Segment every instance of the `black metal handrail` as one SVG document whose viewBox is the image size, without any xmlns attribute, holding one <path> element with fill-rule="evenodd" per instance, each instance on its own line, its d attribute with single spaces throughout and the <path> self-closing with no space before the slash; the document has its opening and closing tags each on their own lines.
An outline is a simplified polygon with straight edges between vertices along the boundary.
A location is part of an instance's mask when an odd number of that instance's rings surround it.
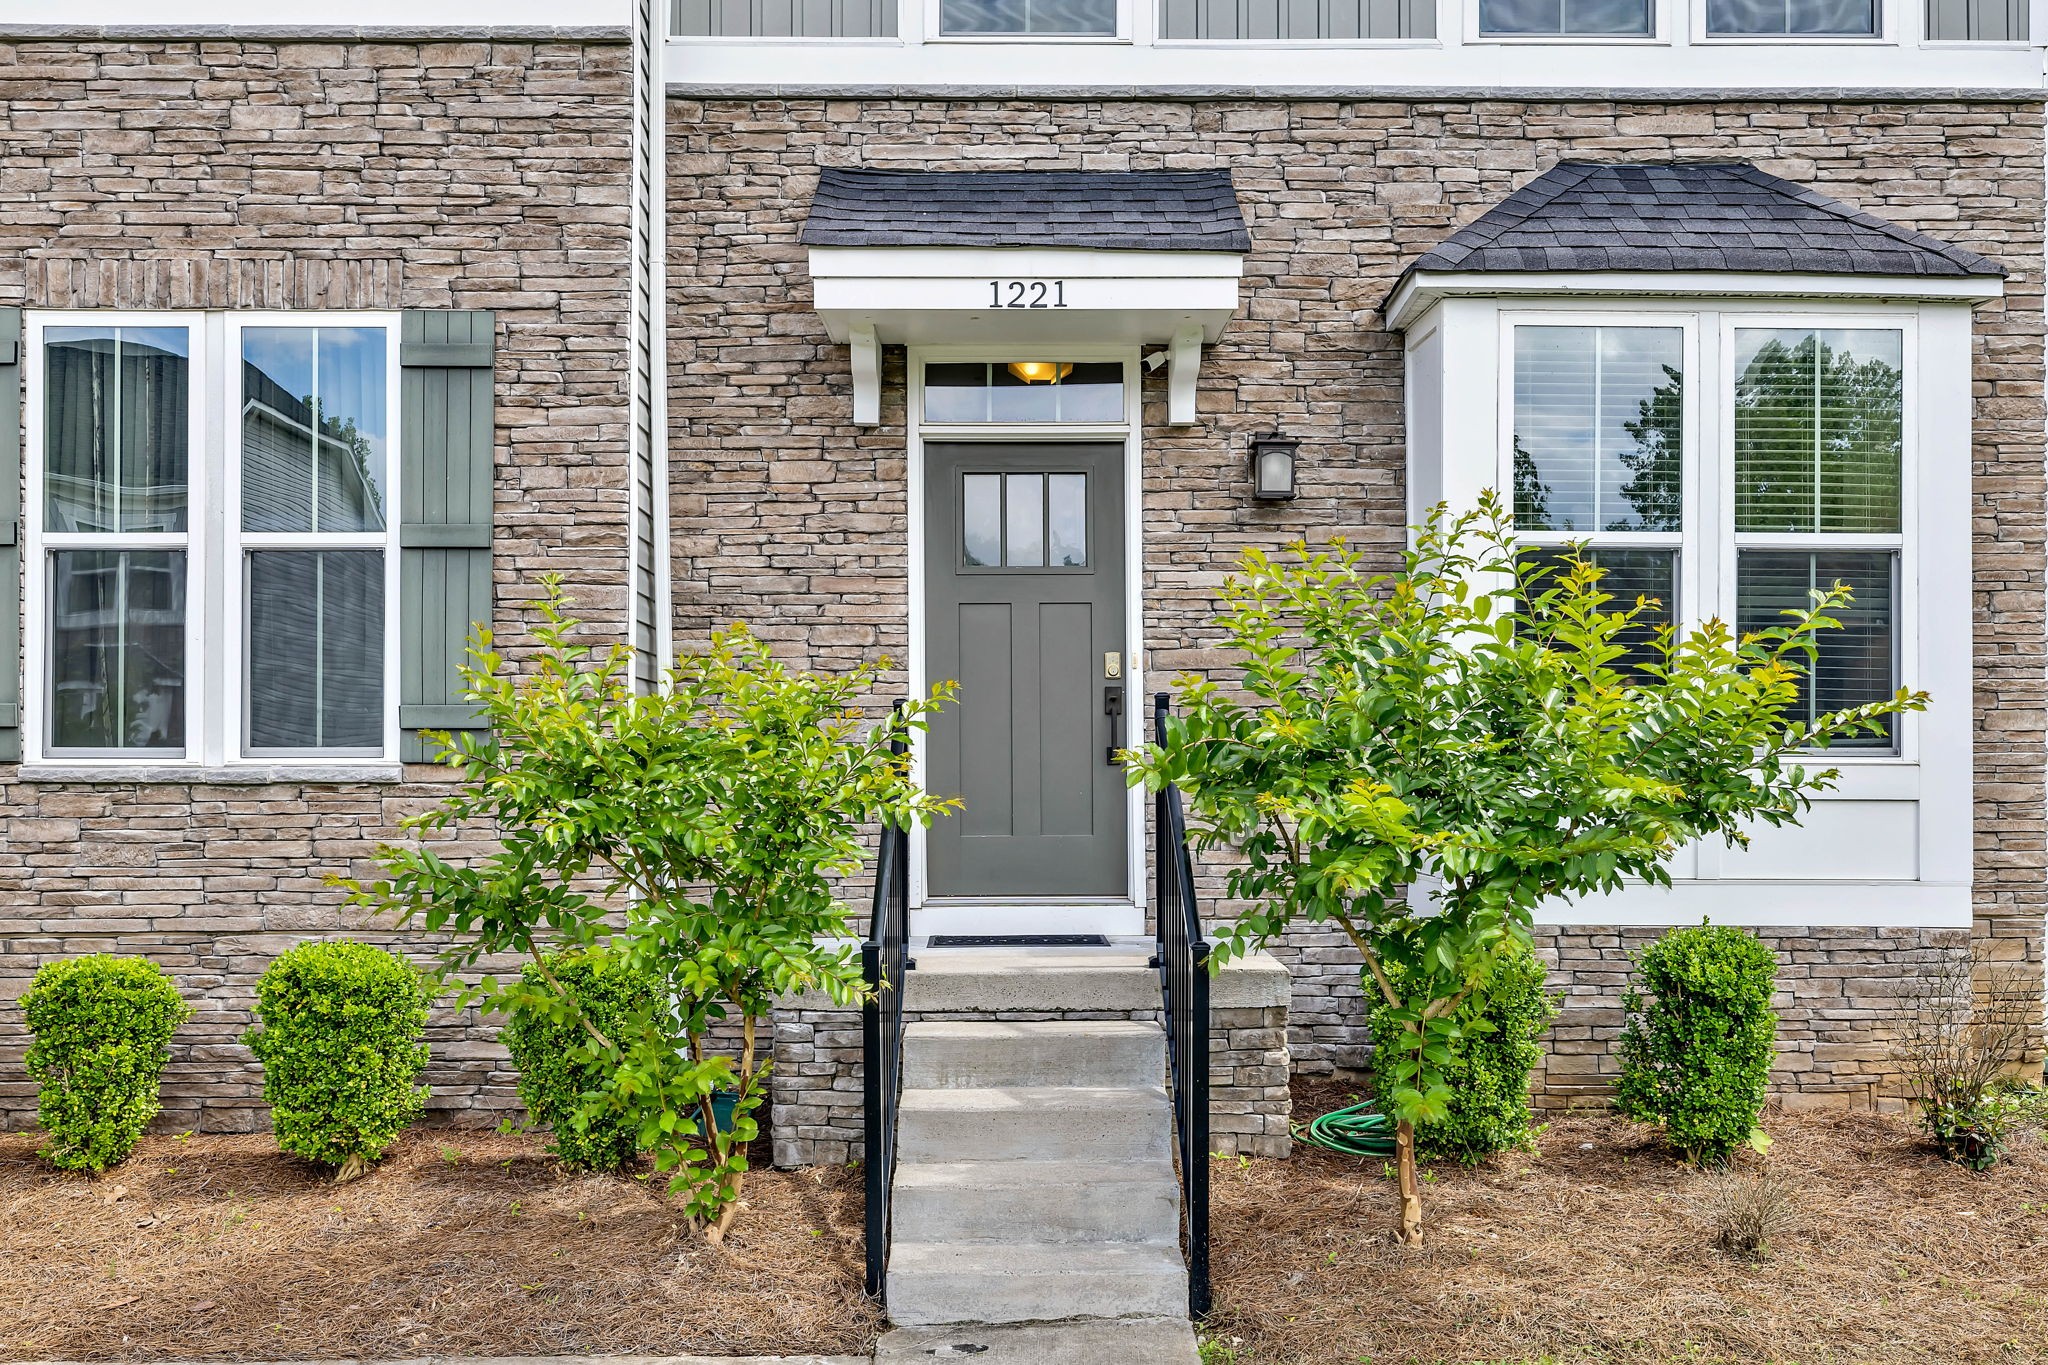
<svg viewBox="0 0 2048 1365">
<path fill-rule="evenodd" d="M 1190 1316 L 1206 1319 L 1212 1303 L 1209 1267 L 1209 1053 L 1210 1049 L 1209 960 L 1212 946 L 1202 931 L 1180 791 L 1169 783 L 1156 798 L 1156 953 L 1151 963 L 1160 974 L 1185 1228 Z M 1162 692 L 1155 697 L 1155 739 L 1163 746 L 1170 698 Z"/>
<path fill-rule="evenodd" d="M 885 1300 L 901 1074 L 904 974 L 916 964 L 906 953 L 909 894 L 908 829 L 885 821 L 881 831 L 868 938 L 862 943 L 862 971 L 868 994 L 863 1007 L 863 1060 L 865 1212 L 865 1288 L 870 1297 Z M 891 751 L 900 756 L 908 749 L 899 720 L 891 740 Z"/>
</svg>

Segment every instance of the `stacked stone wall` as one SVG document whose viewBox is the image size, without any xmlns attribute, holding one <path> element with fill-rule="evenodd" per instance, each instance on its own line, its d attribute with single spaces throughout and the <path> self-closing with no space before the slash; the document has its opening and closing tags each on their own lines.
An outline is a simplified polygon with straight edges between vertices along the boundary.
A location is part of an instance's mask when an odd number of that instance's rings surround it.
<svg viewBox="0 0 2048 1365">
<path fill-rule="evenodd" d="M 2044 910 L 2043 138 L 2041 105 L 1997 102 L 1299 100 L 810 98 L 670 99 L 670 361 L 673 546 L 678 639 L 742 616 L 793 656 L 834 668 L 884 652 L 901 660 L 908 646 L 904 351 L 885 351 L 880 426 L 851 425 L 849 359 L 815 317 L 799 233 L 820 166 L 910 169 L 1230 169 L 1252 235 L 1238 315 L 1203 359 L 1196 426 L 1166 426 L 1164 372 L 1145 379 L 1143 554 L 1148 678 L 1218 666 L 1211 599 L 1238 551 L 1339 534 L 1391 564 L 1405 520 L 1402 344 L 1377 311 L 1403 265 L 1561 158 L 1742 160 L 1898 223 L 1980 251 L 2010 268 L 2005 298 L 1976 312 L 1973 493 L 1976 650 L 1975 934 L 1985 952 L 2040 964 Z M 1881 1088 L 1883 1043 L 1905 982 L 1931 954 L 1962 951 L 1955 931 L 1788 929 L 1765 935 L 1782 958 L 1783 1089 L 1803 1100 L 1859 1101 Z M 1627 953 L 1646 936 L 1572 927 L 1541 935 L 1568 1005 L 1542 1085 L 1561 1102 L 1604 1077 Z M 1355 957 L 1336 936 L 1303 932 L 1275 950 L 1295 974 L 1290 1028 L 1295 1066 L 1308 1071 L 1356 1070 L 1366 1050 Z M 1246 496 L 1246 440 L 1275 426 L 1302 440 L 1299 498 L 1263 505 Z M 1207 900 L 1227 914 L 1213 867 Z"/>
<path fill-rule="evenodd" d="M 627 604 L 629 51 L 621 42 L 318 42 L 171 41 L 0 43 L 0 304 L 40 309 L 493 309 L 497 316 L 496 621 L 510 649 L 523 653 L 540 573 L 560 572 L 594 638 L 624 639 Z M 239 1129 L 261 1126 L 260 1075 L 240 1041 L 254 978 L 275 954 L 306 938 L 345 935 L 426 952 L 427 940 L 363 922 L 324 877 L 371 873 L 370 852 L 445 788 L 429 766 L 391 783 L 42 781 L 0 764 L 0 1128 L 33 1121 L 18 997 L 42 961 L 98 950 L 148 955 L 170 970 L 199 1013 L 175 1041 L 164 1087 L 164 1126 Z M 515 1102 L 496 1042 L 473 1018 L 442 1012 L 432 1028 L 434 1107 L 483 1119 Z"/>
</svg>

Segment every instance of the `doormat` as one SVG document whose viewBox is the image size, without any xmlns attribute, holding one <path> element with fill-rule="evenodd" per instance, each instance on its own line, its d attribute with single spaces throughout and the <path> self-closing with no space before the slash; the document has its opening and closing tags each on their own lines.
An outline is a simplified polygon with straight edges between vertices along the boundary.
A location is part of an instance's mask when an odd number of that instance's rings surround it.
<svg viewBox="0 0 2048 1365">
<path fill-rule="evenodd" d="M 956 947 L 1057 946 L 1061 947 L 1110 946 L 1108 938 L 1100 934 L 1034 934 L 1000 935 L 940 934 L 929 936 L 928 945 L 935 948 Z"/>
</svg>

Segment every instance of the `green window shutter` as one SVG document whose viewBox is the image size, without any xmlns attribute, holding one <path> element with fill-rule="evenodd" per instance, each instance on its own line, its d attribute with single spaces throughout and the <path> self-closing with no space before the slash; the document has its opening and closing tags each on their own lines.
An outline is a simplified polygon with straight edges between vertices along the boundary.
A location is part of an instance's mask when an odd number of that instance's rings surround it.
<svg viewBox="0 0 2048 1365">
<path fill-rule="evenodd" d="M 483 728 L 470 705 L 462 700 L 459 674 L 472 628 L 491 623 L 491 543 L 494 478 L 494 315 L 489 311 L 415 310 L 403 313 L 401 334 L 400 527 L 401 583 L 401 757 L 408 762 L 430 761 L 434 750 L 418 732 Z"/>
<path fill-rule="evenodd" d="M 20 714 L 22 697 L 21 620 L 20 591 L 21 576 L 20 489 L 22 471 L 21 370 L 23 333 L 21 309 L 0 307 L 0 604 L 0 691 L 0 761 L 18 761 L 21 756 Z"/>
</svg>

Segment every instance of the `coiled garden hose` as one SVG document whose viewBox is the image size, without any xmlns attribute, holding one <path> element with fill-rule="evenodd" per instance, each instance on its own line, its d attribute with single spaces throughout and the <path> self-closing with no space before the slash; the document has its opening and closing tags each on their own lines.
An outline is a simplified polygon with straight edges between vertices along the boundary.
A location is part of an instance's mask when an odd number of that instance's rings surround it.
<svg viewBox="0 0 2048 1365">
<path fill-rule="evenodd" d="M 1295 1140 L 1317 1147 L 1348 1155 L 1390 1157 L 1396 1153 L 1395 1123 L 1389 1118 L 1377 1112 L 1370 1102 L 1363 1102 L 1318 1116 L 1307 1123 L 1290 1125 Z"/>
</svg>

